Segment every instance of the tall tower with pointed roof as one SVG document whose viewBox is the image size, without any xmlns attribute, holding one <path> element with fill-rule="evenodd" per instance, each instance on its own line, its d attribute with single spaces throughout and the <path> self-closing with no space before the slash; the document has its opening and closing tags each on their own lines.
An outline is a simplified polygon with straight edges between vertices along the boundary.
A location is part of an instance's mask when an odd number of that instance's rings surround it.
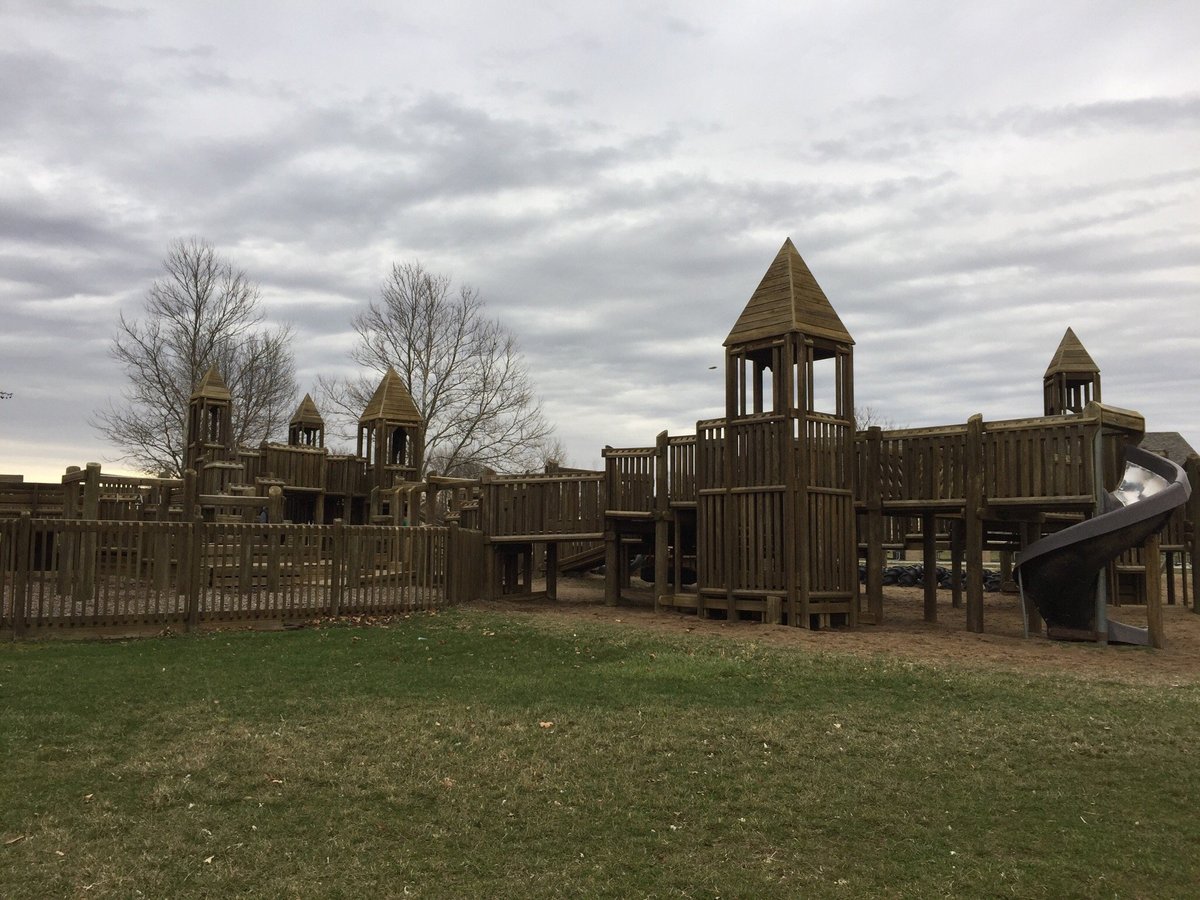
<svg viewBox="0 0 1200 900">
<path fill-rule="evenodd" d="M 730 615 L 741 609 L 761 608 L 768 620 L 777 601 L 790 623 L 805 626 L 856 621 L 857 569 L 853 499 L 853 339 L 789 238 L 782 246 L 725 341 L 726 355 L 726 417 L 722 423 L 701 423 L 698 444 L 698 467 L 722 483 L 708 485 L 698 498 L 697 521 L 700 544 L 722 558 L 721 566 L 702 566 L 700 591 L 712 597 L 723 593 Z M 711 439 L 713 429 L 724 429 L 720 441 Z"/>
<path fill-rule="evenodd" d="M 324 447 L 325 423 L 310 395 L 307 392 L 289 422 L 288 444 L 292 446 L 300 446 L 318 448 Z"/>
<path fill-rule="evenodd" d="M 371 487 L 388 488 L 399 482 L 419 480 L 423 463 L 424 439 L 424 421 L 403 381 L 390 366 L 360 417 L 358 431 L 358 456 L 367 459 L 368 481 Z"/>
<path fill-rule="evenodd" d="M 1068 327 L 1044 375 L 1044 414 L 1048 416 L 1082 412 L 1089 401 L 1101 401 L 1101 381 L 1099 368 L 1072 329 Z"/>
<path fill-rule="evenodd" d="M 226 462 L 232 459 L 234 451 L 231 407 L 232 403 L 231 393 L 214 366 L 201 378 L 189 400 L 187 439 L 184 464 L 185 469 L 199 469 L 201 462 Z"/>
</svg>

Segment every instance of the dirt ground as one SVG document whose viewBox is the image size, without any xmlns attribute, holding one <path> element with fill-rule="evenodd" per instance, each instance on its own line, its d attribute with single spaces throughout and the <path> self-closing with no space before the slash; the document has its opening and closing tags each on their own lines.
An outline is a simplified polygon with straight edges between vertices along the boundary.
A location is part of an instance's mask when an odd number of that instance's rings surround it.
<svg viewBox="0 0 1200 900">
<path fill-rule="evenodd" d="M 517 599 L 481 604 L 482 609 L 502 609 L 513 614 L 609 622 L 659 633 L 698 633 L 808 651 L 865 656 L 880 656 L 938 666 L 1061 675 L 1140 684 L 1182 685 L 1200 683 L 1200 617 L 1189 607 L 1163 605 L 1166 649 L 1059 642 L 1037 635 L 1025 639 L 1018 595 L 998 593 L 985 594 L 984 634 L 972 634 L 965 629 L 965 609 L 953 609 L 949 590 L 938 591 L 938 622 L 923 622 L 923 596 L 921 588 L 885 587 L 883 624 L 818 631 L 753 622 L 698 618 L 693 614 L 670 610 L 654 613 L 650 587 L 635 579 L 633 589 L 624 592 L 620 606 L 610 607 L 603 603 L 603 579 L 594 575 L 577 578 L 560 578 L 557 601 Z M 1110 618 L 1142 627 L 1146 624 L 1145 606 L 1110 607 Z"/>
</svg>

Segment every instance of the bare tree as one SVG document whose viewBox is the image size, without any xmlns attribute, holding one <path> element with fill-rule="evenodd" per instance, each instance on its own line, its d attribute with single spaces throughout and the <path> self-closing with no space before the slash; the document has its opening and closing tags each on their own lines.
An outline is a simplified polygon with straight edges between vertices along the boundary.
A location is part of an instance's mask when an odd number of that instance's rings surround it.
<svg viewBox="0 0 1200 900">
<path fill-rule="evenodd" d="M 427 468 L 446 474 L 473 475 L 485 468 L 506 472 L 525 471 L 537 465 L 553 431 L 544 419 L 515 336 L 485 313 L 483 300 L 476 290 L 467 286 L 454 287 L 449 276 L 429 272 L 418 262 L 395 264 L 381 287 L 379 298 L 352 320 L 360 339 L 352 352 L 353 359 L 379 374 L 391 366 L 401 375 L 426 423 L 425 458 Z M 378 374 L 344 381 L 319 380 L 319 387 L 325 407 L 340 421 L 356 420 L 378 384 Z"/>
<path fill-rule="evenodd" d="M 894 421 L 874 407 L 868 406 L 855 406 L 854 411 L 855 426 L 858 431 L 865 430 L 873 426 L 878 426 L 883 430 L 891 430 L 897 427 Z"/>
<path fill-rule="evenodd" d="M 125 460 L 147 472 L 178 477 L 184 460 L 186 414 L 192 389 L 211 366 L 215 365 L 232 394 L 233 437 L 236 444 L 256 444 L 285 422 L 297 392 L 290 327 L 265 328 L 258 285 L 219 256 L 209 243 L 195 238 L 173 242 L 163 264 L 165 274 L 147 290 L 143 320 L 129 319 L 122 313 L 110 352 L 123 368 L 128 379 L 121 405 L 111 404 L 91 422 L 105 438 L 123 449 Z"/>
</svg>

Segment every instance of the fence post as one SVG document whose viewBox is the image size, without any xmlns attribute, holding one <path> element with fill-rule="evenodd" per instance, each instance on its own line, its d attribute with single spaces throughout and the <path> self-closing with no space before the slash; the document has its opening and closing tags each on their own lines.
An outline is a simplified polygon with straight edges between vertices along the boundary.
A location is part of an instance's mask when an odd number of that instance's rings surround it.
<svg viewBox="0 0 1200 900">
<path fill-rule="evenodd" d="M 267 547 L 267 590 L 274 595 L 280 590 L 280 577 L 281 561 L 280 542 L 279 537 L 270 526 L 279 524 L 282 518 L 283 501 L 281 488 L 277 485 L 272 485 L 268 491 L 267 517 L 268 523 L 264 531 Z"/>
<path fill-rule="evenodd" d="M 81 539 L 82 550 L 80 562 L 80 582 L 78 597 L 86 602 L 95 596 L 95 584 L 98 547 L 98 534 L 95 528 L 88 528 Z M 86 466 L 86 470 L 81 519 L 90 522 L 97 522 L 99 517 L 100 477 L 101 467 L 99 463 L 88 462 Z"/>
<path fill-rule="evenodd" d="M 25 635 L 27 626 L 27 608 L 30 578 L 31 537 L 32 529 L 31 519 L 28 511 L 22 511 L 16 524 L 13 559 L 14 567 L 14 582 L 12 608 L 14 638 Z"/>
<path fill-rule="evenodd" d="M 190 523 L 189 548 L 189 560 L 186 569 L 184 588 L 187 631 L 191 631 L 197 628 L 200 620 L 200 600 L 202 592 L 204 530 L 204 524 L 200 516 L 193 516 Z"/>
<path fill-rule="evenodd" d="M 344 570 L 345 548 L 345 529 L 342 519 L 335 519 L 332 527 L 332 538 L 329 605 L 330 604 L 330 617 L 337 617 L 340 613 L 344 581 L 346 574 Z"/>
<path fill-rule="evenodd" d="M 460 539 L 460 528 L 458 523 L 452 520 L 448 523 L 445 558 L 445 588 L 447 605 L 453 605 L 462 601 L 462 577 L 459 571 L 460 565 L 461 548 L 459 543 Z"/>
<path fill-rule="evenodd" d="M 73 590 L 73 576 L 76 572 L 77 534 L 64 529 L 58 534 L 57 563 L 57 592 L 64 597 Z M 79 490 L 76 482 L 64 483 L 63 500 L 63 520 L 70 521 L 78 518 L 78 508 Z M 66 476 L 72 475 L 80 471 L 79 466 L 69 466 L 66 470 Z"/>
</svg>

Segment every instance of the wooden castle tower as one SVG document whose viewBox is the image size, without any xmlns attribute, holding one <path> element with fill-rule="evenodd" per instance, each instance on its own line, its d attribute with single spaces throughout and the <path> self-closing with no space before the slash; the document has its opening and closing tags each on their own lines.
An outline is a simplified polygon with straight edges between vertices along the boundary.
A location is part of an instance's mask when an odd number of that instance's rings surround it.
<svg viewBox="0 0 1200 900">
<path fill-rule="evenodd" d="M 1082 412 L 1090 401 L 1101 401 L 1101 381 L 1099 368 L 1072 329 L 1068 327 L 1043 377 L 1044 397 L 1044 414 L 1048 416 Z"/>
<path fill-rule="evenodd" d="M 366 459 L 369 488 L 386 489 L 403 482 L 419 482 L 423 463 L 424 433 L 424 421 L 403 381 L 390 366 L 359 419 L 357 455 Z"/>
<path fill-rule="evenodd" d="M 186 434 L 187 442 L 183 469 L 198 470 L 202 461 L 211 463 L 228 461 L 233 457 L 234 444 L 232 422 L 232 399 L 230 391 L 214 366 L 203 376 L 190 396 Z"/>
<path fill-rule="evenodd" d="M 853 340 L 789 238 L 783 245 L 726 339 L 726 419 L 699 423 L 697 439 L 697 547 L 699 590 L 707 608 L 725 606 L 731 618 L 741 611 L 760 612 L 765 621 L 805 626 L 856 623 L 858 583 L 853 484 Z"/>
<path fill-rule="evenodd" d="M 315 448 L 323 448 L 325 436 L 325 423 L 310 394 L 306 394 L 289 422 L 288 441 L 289 446 L 299 446 Z"/>
</svg>

